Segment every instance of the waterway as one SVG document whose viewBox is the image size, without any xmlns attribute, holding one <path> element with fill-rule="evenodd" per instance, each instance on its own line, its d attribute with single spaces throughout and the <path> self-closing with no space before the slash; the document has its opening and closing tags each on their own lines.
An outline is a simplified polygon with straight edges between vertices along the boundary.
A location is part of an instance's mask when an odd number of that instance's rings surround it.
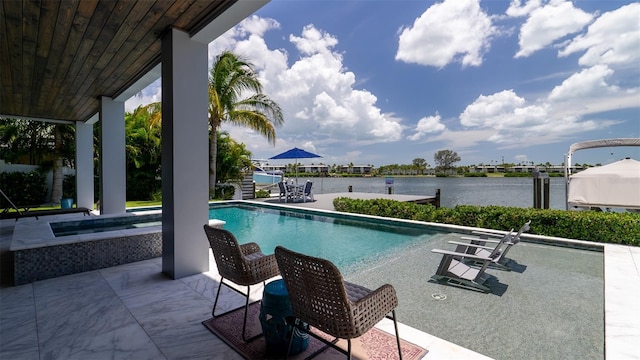
<svg viewBox="0 0 640 360">
<path fill-rule="evenodd" d="M 429 177 L 393 177 L 392 191 L 396 194 L 433 196 L 437 189 L 441 189 L 441 206 L 451 208 L 457 205 L 474 205 L 485 206 L 492 205 L 522 207 L 533 207 L 533 178 L 512 178 L 498 177 L 476 178 L 453 177 L 449 178 Z M 300 176 L 299 181 L 313 180 L 313 190 L 315 194 L 347 192 L 350 186 L 353 192 L 384 193 L 388 191 L 385 177 L 315 178 L 306 178 Z M 549 194 L 549 209 L 565 209 L 566 191 L 563 177 L 550 178 Z"/>
</svg>

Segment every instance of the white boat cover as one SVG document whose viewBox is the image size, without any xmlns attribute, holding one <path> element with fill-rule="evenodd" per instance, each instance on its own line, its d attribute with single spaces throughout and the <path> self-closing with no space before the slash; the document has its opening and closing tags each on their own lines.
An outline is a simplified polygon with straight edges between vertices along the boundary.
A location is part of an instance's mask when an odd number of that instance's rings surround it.
<svg viewBox="0 0 640 360">
<path fill-rule="evenodd" d="M 597 167 L 593 167 L 570 176 L 568 188 L 568 202 L 569 206 L 587 207 L 602 207 L 636 209 L 640 209 L 640 162 L 632 159 L 625 159 L 606 165 Z"/>
</svg>

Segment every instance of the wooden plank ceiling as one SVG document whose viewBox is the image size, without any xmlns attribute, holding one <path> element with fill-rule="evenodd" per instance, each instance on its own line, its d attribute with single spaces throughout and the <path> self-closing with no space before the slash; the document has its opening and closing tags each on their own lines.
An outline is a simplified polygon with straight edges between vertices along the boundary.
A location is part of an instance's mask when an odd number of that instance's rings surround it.
<svg viewBox="0 0 640 360">
<path fill-rule="evenodd" d="M 114 0 L 14 1 L 0 1 L 0 114 L 4 115 L 61 120 L 85 121 L 99 110 L 101 96 L 116 97 L 147 72 L 160 63 L 162 34 L 173 26 L 194 35 L 238 0 Z"/>
</svg>

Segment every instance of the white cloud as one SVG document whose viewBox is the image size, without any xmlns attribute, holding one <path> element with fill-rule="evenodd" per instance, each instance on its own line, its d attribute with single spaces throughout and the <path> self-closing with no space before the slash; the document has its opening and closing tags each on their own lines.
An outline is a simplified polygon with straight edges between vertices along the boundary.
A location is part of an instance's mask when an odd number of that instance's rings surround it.
<svg viewBox="0 0 640 360">
<path fill-rule="evenodd" d="M 368 91 L 354 88 L 356 75 L 344 68 L 342 55 L 334 48 L 339 44 L 336 37 L 311 25 L 305 26 L 300 35 L 290 35 L 289 39 L 299 53 L 298 59 L 289 66 L 287 52 L 279 49 L 269 49 L 262 37 L 265 31 L 279 28 L 276 22 L 252 16 L 222 36 L 222 41 L 227 49 L 244 55 L 252 61 L 264 87 L 263 91 L 280 105 L 285 117 L 285 124 L 277 130 L 277 143 L 275 151 L 299 145 L 302 138 L 306 139 L 308 147 L 319 147 L 339 143 L 351 146 L 360 146 L 366 144 L 396 141 L 402 138 L 403 127 L 394 115 L 383 113 L 376 104 L 377 98 Z M 250 130 L 223 125 L 223 129 L 229 131 L 234 138 L 245 143 L 250 151 L 263 150 L 268 143 Z M 210 49 L 221 49 L 217 39 L 210 45 Z M 261 26 L 254 25 L 257 21 Z"/>
<path fill-rule="evenodd" d="M 530 14 L 534 10 L 542 6 L 541 0 L 525 0 L 525 4 L 523 6 L 521 0 L 512 0 L 509 7 L 506 12 L 507 15 L 511 17 L 521 17 Z"/>
<path fill-rule="evenodd" d="M 158 79 L 144 89 L 139 93 L 133 96 L 125 101 L 125 112 L 131 112 L 139 106 L 143 106 L 152 103 L 161 101 L 161 79 Z"/>
<path fill-rule="evenodd" d="M 555 1 L 543 7 L 536 8 L 531 12 L 529 17 L 520 29 L 519 40 L 520 50 L 516 53 L 515 58 L 526 57 L 539 50 L 570 34 L 578 32 L 593 19 L 593 15 L 574 7 L 571 2 Z"/>
<path fill-rule="evenodd" d="M 491 128 L 498 130 L 502 130 L 518 128 L 528 125 L 540 123 L 545 121 L 547 115 L 545 109 L 538 105 L 527 105 L 525 99 L 519 96 L 512 90 L 506 90 L 488 96 L 480 95 L 475 102 L 467 106 L 463 113 L 460 116 L 460 121 L 463 126 L 468 127 Z"/>
<path fill-rule="evenodd" d="M 318 53 L 330 53 L 332 48 L 338 44 L 338 39 L 327 33 L 324 33 L 312 25 L 308 25 L 304 27 L 301 38 L 290 34 L 289 38 L 292 43 L 295 44 L 300 53 L 304 55 L 312 55 Z"/>
<path fill-rule="evenodd" d="M 428 66 L 443 67 L 452 62 L 460 62 L 463 66 L 478 66 L 482 64 L 484 53 L 488 50 L 490 38 L 498 31 L 493 27 L 490 17 L 480 8 L 479 0 L 446 0 L 430 7 L 418 18 L 414 22 L 412 26 L 402 29 L 399 39 L 399 46 L 396 55 L 396 60 Z"/>
<path fill-rule="evenodd" d="M 519 163 L 528 163 L 529 161 L 528 156 L 523 154 L 519 154 L 514 156 L 514 160 Z"/>
<path fill-rule="evenodd" d="M 548 98 L 552 101 L 559 101 L 578 98 L 584 100 L 589 97 L 604 95 L 610 95 L 616 93 L 619 89 L 615 86 L 609 86 L 604 79 L 613 74 L 613 71 L 607 65 L 597 65 L 572 75 L 561 83 L 561 85 L 555 87 L 551 92 Z"/>
<path fill-rule="evenodd" d="M 549 106 L 549 112 L 558 117 L 573 116 L 582 116 L 601 113 L 614 110 L 637 108 L 639 103 L 639 90 L 637 86 L 630 88 L 622 88 L 616 85 L 610 84 L 608 80 L 615 75 L 614 71 L 606 65 L 596 65 L 574 74 L 569 77 L 551 91 L 547 99 Z"/>
<path fill-rule="evenodd" d="M 589 26 L 586 34 L 576 37 L 563 49 L 559 52 L 559 56 L 564 57 L 577 52 L 585 51 L 584 55 L 580 57 L 579 64 L 583 66 L 592 66 L 598 64 L 635 64 L 637 70 L 637 65 L 640 61 L 640 3 L 635 3 L 620 7 L 616 10 L 602 14 L 594 23 Z"/>
<path fill-rule="evenodd" d="M 531 104 L 511 90 L 507 90 L 487 96 L 481 95 L 460 114 L 460 123 L 469 130 L 480 129 L 495 130 L 485 140 L 498 144 L 503 148 L 512 148 L 552 143 L 564 140 L 566 136 L 588 131 L 604 129 L 618 122 L 609 120 L 584 120 L 581 115 L 576 109 L 563 114 L 555 112 L 552 104 L 544 102 Z"/>
<path fill-rule="evenodd" d="M 421 118 L 416 125 L 414 134 L 406 138 L 412 141 L 417 141 L 429 134 L 442 132 L 442 131 L 446 130 L 446 126 L 441 123 L 441 118 L 440 114 L 436 113 L 436 115 Z"/>
<path fill-rule="evenodd" d="M 441 142 L 445 144 L 441 148 L 463 149 L 467 149 L 476 147 L 488 141 L 488 139 L 496 133 L 496 131 L 492 129 L 476 129 L 460 131 L 447 129 L 436 135 L 427 137 L 423 142 Z"/>
</svg>

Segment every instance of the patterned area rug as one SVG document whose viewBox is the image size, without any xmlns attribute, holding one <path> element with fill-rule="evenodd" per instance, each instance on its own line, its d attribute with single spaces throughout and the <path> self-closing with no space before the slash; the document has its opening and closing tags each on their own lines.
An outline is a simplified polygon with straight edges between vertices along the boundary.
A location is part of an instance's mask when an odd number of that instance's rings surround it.
<svg viewBox="0 0 640 360">
<path fill-rule="evenodd" d="M 242 335 L 243 307 L 221 317 L 206 320 L 201 323 L 246 359 L 257 359 L 284 358 L 283 354 L 278 356 L 267 353 L 264 337 L 259 338 L 249 343 L 242 341 Z M 361 337 L 352 340 L 352 359 L 362 360 L 389 359 L 398 359 L 398 354 L 395 336 L 374 328 Z M 263 332 L 259 321 L 260 303 L 255 303 L 249 306 L 247 325 L 247 337 Z M 402 355 L 404 360 L 418 360 L 425 356 L 428 351 L 414 344 L 401 340 Z M 309 337 L 309 345 L 302 353 L 288 357 L 292 359 L 303 359 L 324 347 L 323 343 L 313 337 Z M 316 359 L 346 359 L 345 355 L 334 349 L 329 348 L 317 356 Z M 340 340 L 338 344 L 341 348 L 346 349 L 346 341 Z"/>
</svg>

